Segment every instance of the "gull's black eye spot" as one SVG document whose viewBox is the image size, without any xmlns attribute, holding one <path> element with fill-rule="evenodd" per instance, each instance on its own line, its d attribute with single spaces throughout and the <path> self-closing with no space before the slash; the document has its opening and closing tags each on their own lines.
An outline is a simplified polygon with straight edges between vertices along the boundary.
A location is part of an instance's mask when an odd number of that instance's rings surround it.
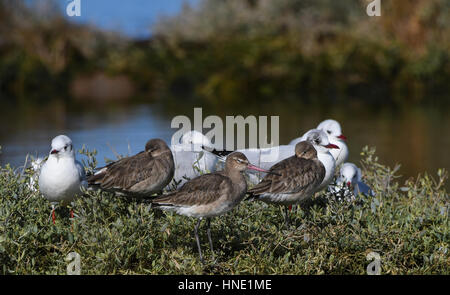
<svg viewBox="0 0 450 295">
<path fill-rule="evenodd" d="M 327 130 L 327 133 L 329 134 L 333 133 L 329 130 Z"/>
</svg>

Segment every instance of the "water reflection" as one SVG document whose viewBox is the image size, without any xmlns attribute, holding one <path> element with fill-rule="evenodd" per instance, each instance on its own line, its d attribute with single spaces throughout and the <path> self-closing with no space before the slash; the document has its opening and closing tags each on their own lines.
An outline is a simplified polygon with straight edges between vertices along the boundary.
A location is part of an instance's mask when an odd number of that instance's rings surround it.
<svg viewBox="0 0 450 295">
<path fill-rule="evenodd" d="M 280 140 L 282 144 L 288 143 L 291 139 L 299 136 L 309 129 L 314 128 L 322 119 L 333 118 L 340 122 L 347 137 L 350 154 L 349 161 L 357 163 L 360 161 L 360 151 L 364 145 L 376 146 L 380 162 L 392 166 L 397 163 L 403 164 L 400 173 L 406 177 L 414 176 L 425 171 L 435 174 L 437 168 L 450 168 L 450 157 L 448 153 L 450 146 L 450 120 L 443 110 L 429 108 L 418 108 L 407 110 L 394 111 L 390 109 L 371 110 L 350 106 L 327 108 L 281 103 L 252 105 L 245 104 L 237 108 L 203 108 L 203 119 L 209 115 L 217 115 L 224 119 L 226 115 L 263 115 L 280 117 Z M 68 110 L 67 106 L 61 103 L 53 103 L 42 108 L 1 111 L 0 143 L 2 150 L 0 161 L 2 165 L 9 163 L 16 167 L 22 165 L 27 153 L 43 156 L 48 153 L 51 138 L 62 133 L 69 135 L 78 149 L 84 143 L 91 149 L 96 148 L 99 152 L 98 160 L 100 165 L 104 164 L 104 158 L 115 158 L 114 152 L 125 155 L 140 152 L 149 138 L 158 137 L 170 142 L 171 136 L 175 130 L 170 128 L 172 116 L 185 115 L 193 119 L 193 106 L 180 104 L 125 106 L 97 109 Z"/>
<path fill-rule="evenodd" d="M 115 159 L 115 153 L 124 155 L 137 153 L 143 149 L 147 140 L 154 137 L 159 137 L 169 141 L 173 131 L 170 128 L 170 120 L 159 114 L 157 108 L 148 106 L 112 108 L 98 111 L 68 112 L 63 106 L 49 106 L 44 109 L 40 110 L 35 113 L 26 111 L 10 116 L 2 117 L 2 127 L 0 137 L 0 143 L 2 150 L 0 161 L 2 165 L 10 163 L 14 166 L 22 165 L 28 152 L 33 155 L 45 156 L 49 153 L 51 139 L 58 134 L 67 134 L 73 141 L 76 149 L 80 149 L 84 143 L 90 149 L 98 149 L 98 160 L 100 165 L 105 163 L 104 158 Z"/>
</svg>

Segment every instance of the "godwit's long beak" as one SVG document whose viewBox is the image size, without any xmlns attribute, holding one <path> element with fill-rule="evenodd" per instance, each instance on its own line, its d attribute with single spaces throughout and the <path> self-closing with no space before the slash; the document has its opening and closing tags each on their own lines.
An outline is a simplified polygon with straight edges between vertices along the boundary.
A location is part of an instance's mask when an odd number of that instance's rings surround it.
<svg viewBox="0 0 450 295">
<path fill-rule="evenodd" d="M 325 146 L 326 148 L 330 149 L 335 148 L 333 149 L 338 149 L 340 148 L 336 145 L 332 144 L 329 144 Z"/>
<path fill-rule="evenodd" d="M 272 171 L 269 171 L 253 165 L 249 164 L 248 163 L 247 169 L 258 171 L 270 174 L 272 174 L 276 175 L 281 176 L 281 175 Z"/>
<path fill-rule="evenodd" d="M 343 140 L 347 140 L 347 137 L 342 134 L 336 137 Z"/>
</svg>

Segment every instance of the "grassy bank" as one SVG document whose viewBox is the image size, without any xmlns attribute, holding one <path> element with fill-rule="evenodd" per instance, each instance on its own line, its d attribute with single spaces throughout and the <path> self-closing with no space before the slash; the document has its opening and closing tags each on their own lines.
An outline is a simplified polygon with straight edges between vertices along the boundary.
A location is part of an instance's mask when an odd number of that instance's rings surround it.
<svg viewBox="0 0 450 295">
<path fill-rule="evenodd" d="M 358 197 L 355 202 L 343 203 L 336 200 L 332 195 L 320 194 L 293 214 L 294 226 L 287 228 L 282 225 L 283 219 L 279 208 L 256 202 L 242 202 L 236 209 L 224 216 L 214 219 L 212 223 L 212 235 L 216 252 L 216 264 L 208 248 L 206 229 L 200 235 L 207 262 L 204 267 L 199 261 L 193 233 L 194 219 L 152 211 L 148 205 L 138 203 L 115 197 L 107 193 L 92 193 L 74 202 L 75 217 L 71 226 L 66 208 L 57 210 L 57 220 L 54 226 L 51 221 L 49 203 L 27 185 L 32 174 L 31 170 L 14 170 L 7 166 L 0 168 L 0 274 L 65 274 L 67 265 L 66 256 L 75 251 L 81 255 L 81 274 L 365 274 L 367 265 L 372 261 L 366 260 L 366 255 L 373 251 L 381 255 L 381 274 L 450 274 L 449 241 L 449 212 L 450 200 L 444 186 L 447 176 L 446 171 L 440 170 L 435 178 L 425 175 L 407 181 L 404 185 L 396 182 L 395 170 L 380 164 L 373 150 L 364 149 L 362 153 L 363 173 L 366 181 L 376 193 L 375 197 Z"/>
</svg>

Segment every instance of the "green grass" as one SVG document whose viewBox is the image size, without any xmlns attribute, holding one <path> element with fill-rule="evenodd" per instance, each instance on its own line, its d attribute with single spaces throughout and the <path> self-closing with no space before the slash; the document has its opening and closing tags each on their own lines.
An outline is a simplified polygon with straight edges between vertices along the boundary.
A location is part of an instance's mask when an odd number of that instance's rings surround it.
<svg viewBox="0 0 450 295">
<path fill-rule="evenodd" d="M 91 193 L 73 203 L 75 214 L 72 227 L 67 208 L 58 208 L 56 224 L 52 224 L 50 217 L 50 204 L 37 192 L 31 191 L 27 185 L 32 171 L 13 170 L 10 166 L 1 167 L 0 178 L 0 274 L 65 274 L 68 263 L 65 259 L 68 253 L 75 251 L 81 255 L 81 274 L 365 274 L 369 262 L 365 256 L 373 250 L 381 255 L 381 274 L 450 274 L 449 245 L 449 215 L 450 200 L 444 185 L 447 175 L 446 170 L 440 170 L 435 181 L 429 174 L 410 180 L 401 187 L 395 180 L 396 169 L 391 169 L 380 164 L 373 151 L 366 148 L 362 153 L 363 172 L 366 182 L 376 191 L 376 197 L 358 197 L 354 203 L 340 203 L 331 195 L 320 194 L 297 211 L 292 211 L 292 227 L 284 227 L 280 208 L 262 203 L 243 201 L 234 211 L 212 220 L 212 234 L 216 255 L 214 260 L 208 246 L 205 224 L 201 227 L 200 239 L 202 243 L 206 264 L 202 266 L 198 256 L 193 230 L 196 220 L 178 215 L 151 210 L 148 204 L 134 202 L 105 193 Z M 89 169 L 94 165 L 91 157 Z"/>
</svg>

